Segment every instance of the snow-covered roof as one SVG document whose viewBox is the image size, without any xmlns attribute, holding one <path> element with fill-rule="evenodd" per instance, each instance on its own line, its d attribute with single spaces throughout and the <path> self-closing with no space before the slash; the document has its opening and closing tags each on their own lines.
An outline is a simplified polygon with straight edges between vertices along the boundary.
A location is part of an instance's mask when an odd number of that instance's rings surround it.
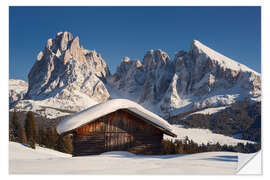
<svg viewBox="0 0 270 180">
<path fill-rule="evenodd" d="M 59 134 L 61 134 L 75 129 L 85 124 L 96 120 L 101 117 L 121 109 L 126 109 L 151 122 L 156 126 L 167 134 L 173 136 L 177 136 L 173 133 L 173 129 L 171 125 L 165 120 L 159 116 L 142 107 L 142 106 L 132 101 L 125 99 L 114 99 L 90 107 L 82 111 L 68 117 L 59 123 L 56 129 Z"/>
</svg>

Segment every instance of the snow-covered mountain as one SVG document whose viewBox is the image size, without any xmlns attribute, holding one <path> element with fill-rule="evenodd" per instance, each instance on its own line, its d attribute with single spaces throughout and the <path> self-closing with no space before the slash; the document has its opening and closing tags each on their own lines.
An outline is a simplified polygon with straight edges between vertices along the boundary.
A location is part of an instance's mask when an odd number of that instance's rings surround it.
<svg viewBox="0 0 270 180">
<path fill-rule="evenodd" d="M 110 73 L 105 61 L 102 59 L 101 55 L 94 51 L 86 50 L 80 46 L 78 37 L 73 38 L 71 33 L 67 32 L 59 32 L 54 39 L 48 39 L 44 50 L 39 53 L 35 62 L 28 75 L 29 86 L 25 98 L 17 103 L 15 107 L 16 109 L 26 111 L 30 110 L 36 112 L 46 115 L 51 114 L 51 117 L 66 115 L 67 112 L 63 113 L 59 113 L 59 109 L 71 111 L 79 111 L 85 108 L 101 102 L 106 101 L 109 97 L 109 93 L 106 88 L 103 81 Z"/>
<path fill-rule="evenodd" d="M 67 115 L 71 113 L 79 111 L 93 105 L 107 100 L 110 98 L 127 98 L 139 103 L 148 109 L 165 117 L 169 113 L 177 114 L 183 112 L 223 106 L 228 106 L 238 100 L 243 100 L 247 98 L 252 101 L 260 101 L 261 95 L 261 78 L 260 74 L 245 66 L 220 54 L 204 45 L 198 41 L 194 40 L 188 52 L 181 51 L 176 52 L 174 58 L 171 60 L 167 53 L 161 50 L 149 50 L 145 55 L 142 61 L 135 60 L 125 57 L 113 75 L 111 75 L 108 67 L 100 55 L 94 51 L 84 49 L 80 46 L 78 37 L 74 38 L 70 32 L 60 32 L 52 39 L 48 39 L 44 50 L 39 53 L 36 61 L 28 75 L 28 80 L 29 86 L 26 94 L 23 99 L 19 98 L 9 102 L 15 102 L 15 108 L 20 111 L 26 111 L 31 110 L 49 118 Z"/>
<path fill-rule="evenodd" d="M 13 104 L 22 99 L 23 99 L 25 94 L 26 94 L 28 87 L 28 83 L 22 80 L 20 80 L 10 79 L 9 82 L 9 103 L 12 104 Z"/>
<path fill-rule="evenodd" d="M 261 95 L 261 79 L 260 74 L 245 66 L 235 61 L 228 58 L 204 45 L 198 41 L 194 40 L 189 51 L 179 51 L 175 53 L 175 56 L 172 62 L 166 53 L 160 50 L 152 50 L 147 52 L 141 64 L 138 60 L 132 61 L 126 57 L 118 68 L 116 73 L 108 79 L 109 84 L 127 97 L 131 97 L 138 102 L 146 106 L 152 107 L 152 110 L 160 114 L 165 114 L 169 112 L 176 113 L 185 112 L 191 110 L 198 110 L 204 108 L 211 107 L 226 106 L 231 104 L 238 100 L 242 100 L 246 98 L 255 101 L 260 101 Z"/>
</svg>

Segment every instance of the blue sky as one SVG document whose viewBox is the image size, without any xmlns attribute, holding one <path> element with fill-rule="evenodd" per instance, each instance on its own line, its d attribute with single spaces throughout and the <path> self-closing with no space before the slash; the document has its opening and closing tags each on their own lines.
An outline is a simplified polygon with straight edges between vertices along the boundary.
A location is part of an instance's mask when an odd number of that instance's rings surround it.
<svg viewBox="0 0 270 180">
<path fill-rule="evenodd" d="M 81 45 L 87 49 L 95 50 L 101 54 L 103 58 L 108 64 L 111 72 L 115 72 L 116 67 L 120 64 L 122 58 L 127 56 L 133 59 L 142 59 L 147 50 L 152 49 L 161 49 L 168 53 L 172 60 L 175 52 L 179 50 L 188 50 L 193 39 L 197 39 L 206 45 L 231 58 L 239 62 L 248 66 L 258 72 L 261 72 L 261 11 L 260 7 L 10 7 L 9 11 L 10 15 L 9 53 L 10 59 L 9 73 L 11 78 L 27 80 L 27 75 L 35 61 L 39 51 L 43 50 L 47 39 L 55 36 L 57 32 L 64 31 L 69 31 L 75 36 L 79 36 Z"/>
</svg>

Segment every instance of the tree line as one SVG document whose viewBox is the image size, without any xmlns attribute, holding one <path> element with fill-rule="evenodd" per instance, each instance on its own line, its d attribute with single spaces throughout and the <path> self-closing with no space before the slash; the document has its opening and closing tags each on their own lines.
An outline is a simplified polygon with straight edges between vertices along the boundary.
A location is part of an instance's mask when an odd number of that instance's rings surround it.
<svg viewBox="0 0 270 180">
<path fill-rule="evenodd" d="M 260 150 L 262 148 L 261 147 L 260 143 L 250 143 L 242 144 L 244 143 L 239 143 L 235 146 L 229 145 L 220 145 L 219 143 L 213 144 L 208 143 L 206 144 L 200 144 L 196 143 L 192 140 L 188 139 L 188 137 L 184 138 L 186 139 L 178 139 L 174 141 L 172 140 L 163 140 L 162 145 L 162 154 L 188 154 L 205 152 L 222 151 L 236 152 L 247 153 L 254 153 Z"/>
<path fill-rule="evenodd" d="M 72 140 L 70 135 L 63 136 L 59 136 L 56 130 L 53 126 L 45 128 L 36 126 L 34 113 L 30 112 L 31 111 L 27 112 L 25 121 L 24 125 L 19 122 L 18 120 L 18 116 L 16 110 L 14 110 L 12 118 L 9 123 L 9 140 L 11 141 L 18 142 L 25 145 L 35 149 L 37 144 L 42 147 L 44 147 L 56 150 L 62 152 L 71 154 L 73 146 L 72 145 Z"/>
</svg>

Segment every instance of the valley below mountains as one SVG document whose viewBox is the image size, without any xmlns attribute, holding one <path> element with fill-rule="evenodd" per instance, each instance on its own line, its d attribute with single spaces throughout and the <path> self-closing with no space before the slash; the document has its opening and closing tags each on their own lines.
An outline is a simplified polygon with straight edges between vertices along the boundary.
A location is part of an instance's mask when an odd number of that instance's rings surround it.
<svg viewBox="0 0 270 180">
<path fill-rule="evenodd" d="M 15 110 L 22 114 L 28 111 L 34 112 L 40 124 L 47 126 L 56 125 L 60 120 L 69 115 L 99 103 L 116 98 L 125 98 L 135 101 L 151 111 L 163 117 L 171 123 L 178 124 L 184 124 L 189 127 L 203 128 L 229 135 L 242 134 L 241 138 L 257 141 L 261 139 L 247 137 L 246 132 L 253 132 L 252 126 L 259 128 L 260 120 L 261 85 L 261 75 L 248 67 L 219 53 L 196 40 L 192 41 L 189 51 L 177 51 L 172 59 L 166 52 L 159 49 L 147 51 L 142 60 L 133 60 L 128 57 L 123 58 L 115 73 L 111 74 L 107 63 L 97 51 L 84 49 L 80 44 L 78 36 L 74 38 L 70 32 L 59 32 L 54 38 L 48 39 L 43 50 L 37 54 L 37 58 L 28 75 L 28 81 L 9 79 L 9 98 L 10 114 Z M 244 119 L 249 120 L 246 126 Z M 241 102 L 245 104 L 238 107 Z M 204 118 L 209 119 L 201 122 Z M 255 114 L 253 109 L 257 108 Z M 223 117 L 218 115 L 223 113 Z"/>
</svg>

